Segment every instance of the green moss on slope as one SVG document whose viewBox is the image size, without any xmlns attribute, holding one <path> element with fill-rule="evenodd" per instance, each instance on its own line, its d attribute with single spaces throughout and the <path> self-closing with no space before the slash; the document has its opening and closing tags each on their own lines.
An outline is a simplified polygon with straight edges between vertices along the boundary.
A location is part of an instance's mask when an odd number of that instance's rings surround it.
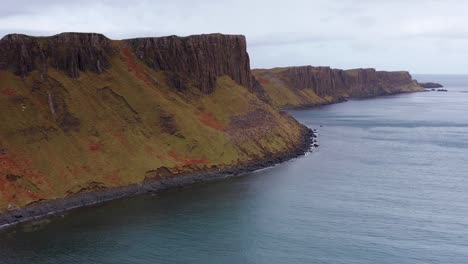
<svg viewBox="0 0 468 264">
<path fill-rule="evenodd" d="M 162 71 L 156 72 L 139 60 L 123 43 L 113 42 L 115 53 L 109 60 L 112 67 L 102 73 L 80 72 L 79 78 L 71 78 L 61 70 L 50 67 L 44 76 L 38 69 L 23 77 L 17 76 L 10 70 L 0 70 L 0 179 L 0 211 L 22 206 L 42 200 L 60 198 L 80 192 L 144 182 L 148 171 L 164 168 L 174 174 L 208 169 L 213 167 L 220 168 L 240 165 L 297 147 L 302 140 L 304 128 L 288 115 L 265 103 L 227 76 L 217 78 L 216 87 L 211 94 L 205 94 L 189 83 L 184 91 L 175 90 L 170 79 L 170 73 Z"/>
</svg>

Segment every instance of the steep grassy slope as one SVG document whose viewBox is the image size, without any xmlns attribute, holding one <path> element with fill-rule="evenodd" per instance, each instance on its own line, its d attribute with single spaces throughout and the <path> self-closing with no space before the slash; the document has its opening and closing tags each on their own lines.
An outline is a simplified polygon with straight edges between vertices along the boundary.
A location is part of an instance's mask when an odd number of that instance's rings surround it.
<svg viewBox="0 0 468 264">
<path fill-rule="evenodd" d="M 377 71 L 374 69 L 358 69 L 348 70 L 332 69 L 328 67 L 321 67 L 304 66 L 300 67 L 292 67 L 268 69 L 256 69 L 252 71 L 255 78 L 263 90 L 267 99 L 275 105 L 281 107 L 291 107 L 312 106 L 326 104 L 343 101 L 347 98 L 360 98 L 408 92 L 424 91 L 412 77 L 408 72 L 393 72 Z"/>
<path fill-rule="evenodd" d="M 147 45 L 148 40 L 112 41 L 99 34 L 66 33 L 51 37 L 39 38 L 12 34 L 0 40 L 0 211 L 20 207 L 43 200 L 67 197 L 76 193 L 139 183 L 149 178 L 173 177 L 177 174 L 214 168 L 226 168 L 264 159 L 277 154 L 295 151 L 303 141 L 306 129 L 287 114 L 267 104 L 250 91 L 250 72 L 244 36 L 205 35 L 183 38 L 171 37 L 152 40 L 162 43 L 178 43 L 178 53 L 171 53 L 171 46 Z M 201 49 L 205 47 L 206 52 L 193 53 Z M 191 61 L 180 59 L 191 57 Z M 176 63 L 169 67 L 166 63 Z"/>
</svg>

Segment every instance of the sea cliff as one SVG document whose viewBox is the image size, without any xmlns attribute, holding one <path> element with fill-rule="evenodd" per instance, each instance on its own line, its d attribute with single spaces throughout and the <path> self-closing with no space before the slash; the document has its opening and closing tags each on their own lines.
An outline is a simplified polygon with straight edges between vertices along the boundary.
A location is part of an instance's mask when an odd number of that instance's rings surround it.
<svg viewBox="0 0 468 264">
<path fill-rule="evenodd" d="M 260 99 L 254 91 L 245 36 L 215 34 L 180 37 L 176 36 L 122 40 L 112 40 L 98 33 L 64 33 L 50 37 L 35 37 L 15 34 L 5 36 L 0 42 L 0 147 L 0 212 L 4 212 L 3 224 L 20 221 L 79 206 L 81 197 L 87 197 L 83 205 L 140 192 L 150 182 L 184 182 L 181 176 L 198 175 L 231 174 L 270 165 L 301 154 L 309 148 L 311 141 L 310 130 L 282 111 Z"/>
<path fill-rule="evenodd" d="M 401 93 L 423 91 L 424 89 L 414 80 L 408 72 L 402 71 L 395 72 L 381 71 L 377 71 L 374 69 L 356 69 L 348 70 L 334 69 L 327 67 L 299 66 L 301 67 L 291 67 L 268 69 L 257 69 L 253 70 L 254 77 L 259 84 L 263 88 L 266 99 L 276 106 L 283 107 L 295 107 L 314 106 L 344 101 L 349 98 L 362 98 Z"/>
</svg>

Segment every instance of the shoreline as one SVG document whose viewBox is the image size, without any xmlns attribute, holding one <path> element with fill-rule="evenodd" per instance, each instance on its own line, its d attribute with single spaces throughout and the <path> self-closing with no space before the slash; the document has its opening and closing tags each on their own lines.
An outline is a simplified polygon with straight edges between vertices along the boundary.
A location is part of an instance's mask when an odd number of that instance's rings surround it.
<svg viewBox="0 0 468 264">
<path fill-rule="evenodd" d="M 0 231 L 14 227 L 20 224 L 36 221 L 59 215 L 64 214 L 72 210 L 84 207 L 90 207 L 114 200 L 149 193 L 154 193 L 166 190 L 185 187 L 197 183 L 219 180 L 231 177 L 239 176 L 259 170 L 269 168 L 282 163 L 304 155 L 312 149 L 316 143 L 314 130 L 304 125 L 304 134 L 299 147 L 293 150 L 287 150 L 276 154 L 266 159 L 252 162 L 242 165 L 221 170 L 216 169 L 199 171 L 177 175 L 164 179 L 154 179 L 146 180 L 138 184 L 133 184 L 125 186 L 110 188 L 89 192 L 78 193 L 68 197 L 42 201 L 20 208 L 0 213 Z M 334 104 L 347 102 L 349 100 L 369 99 L 408 93 L 422 92 L 424 91 L 408 91 L 374 96 L 354 98 L 341 98 L 335 101 L 324 104 L 309 104 L 298 106 L 287 106 L 279 108 L 282 110 L 306 110 Z"/>
<path fill-rule="evenodd" d="M 315 134 L 311 128 L 304 126 L 304 134 L 298 148 L 291 150 L 287 150 L 272 156 L 264 160 L 255 161 L 236 167 L 229 168 L 222 170 L 218 170 L 198 171 L 191 173 L 176 175 L 170 178 L 154 180 L 146 180 L 141 183 L 89 192 L 79 193 L 68 197 L 51 200 L 47 200 L 9 211 L 0 214 L 0 231 L 11 228 L 24 223 L 31 222 L 63 214 L 72 210 L 84 207 L 89 207 L 104 203 L 109 201 L 147 193 L 155 193 L 160 191 L 188 186 L 196 183 L 205 182 L 242 175 L 262 169 L 268 168 L 301 156 L 310 151 L 313 147 Z"/>
<path fill-rule="evenodd" d="M 416 91 L 403 91 L 391 93 L 387 93 L 378 95 L 365 96 L 361 97 L 343 97 L 339 98 L 334 101 L 318 104 L 305 104 L 296 106 L 292 105 L 279 106 L 280 109 L 285 111 L 290 110 L 308 110 L 312 109 L 331 105 L 336 104 L 343 103 L 354 100 L 364 100 L 373 99 L 381 97 L 386 97 L 398 95 L 403 94 L 417 93 L 424 92 L 428 92 L 427 88 L 426 90 Z"/>
</svg>

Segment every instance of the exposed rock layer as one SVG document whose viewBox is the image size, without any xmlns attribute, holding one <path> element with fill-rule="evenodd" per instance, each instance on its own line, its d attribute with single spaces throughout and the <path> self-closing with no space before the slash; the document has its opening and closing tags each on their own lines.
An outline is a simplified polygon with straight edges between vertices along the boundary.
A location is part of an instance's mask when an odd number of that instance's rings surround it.
<svg viewBox="0 0 468 264">
<path fill-rule="evenodd" d="M 64 33 L 49 37 L 33 37 L 25 35 L 15 34 L 8 35 L 0 40 L 0 69 L 10 68 L 17 74 L 24 77 L 34 70 L 39 70 L 44 75 L 47 71 L 47 67 L 51 66 L 63 71 L 69 76 L 75 78 L 79 77 L 81 71 L 91 71 L 96 73 L 100 73 L 111 66 L 109 59 L 114 52 L 111 41 L 102 34 L 88 33 Z"/>
<path fill-rule="evenodd" d="M 167 71 L 182 75 L 178 78 L 183 78 L 195 81 L 195 86 L 199 87 L 204 92 L 208 93 L 212 92 L 215 86 L 217 78 L 224 75 L 228 76 L 239 84 L 250 89 L 251 85 L 251 78 L 249 58 L 247 53 L 245 36 L 239 35 L 232 35 L 211 34 L 207 35 L 201 35 L 182 38 L 175 36 L 151 38 L 141 38 L 125 40 L 140 59 L 145 62 L 148 66 L 157 71 Z"/>
<path fill-rule="evenodd" d="M 208 34 L 185 37 L 170 36 L 164 37 L 127 39 L 123 41 L 129 45 L 139 59 L 156 71 L 166 71 L 172 73 L 171 78 L 177 89 L 181 89 L 190 83 L 204 92 L 209 93 L 213 91 L 218 77 L 226 75 L 244 87 L 251 88 L 251 79 L 250 66 L 245 37 L 241 35 Z M 111 67 L 109 59 L 115 52 L 111 40 L 101 34 L 89 33 L 64 33 L 49 37 L 33 37 L 25 35 L 13 34 L 5 36 L 0 42 L 0 69 L 11 68 L 17 74 L 24 77 L 34 70 L 40 70 L 45 74 L 49 66 L 63 71 L 73 78 L 79 77 L 81 72 L 90 71 L 98 74 Z"/>
</svg>

